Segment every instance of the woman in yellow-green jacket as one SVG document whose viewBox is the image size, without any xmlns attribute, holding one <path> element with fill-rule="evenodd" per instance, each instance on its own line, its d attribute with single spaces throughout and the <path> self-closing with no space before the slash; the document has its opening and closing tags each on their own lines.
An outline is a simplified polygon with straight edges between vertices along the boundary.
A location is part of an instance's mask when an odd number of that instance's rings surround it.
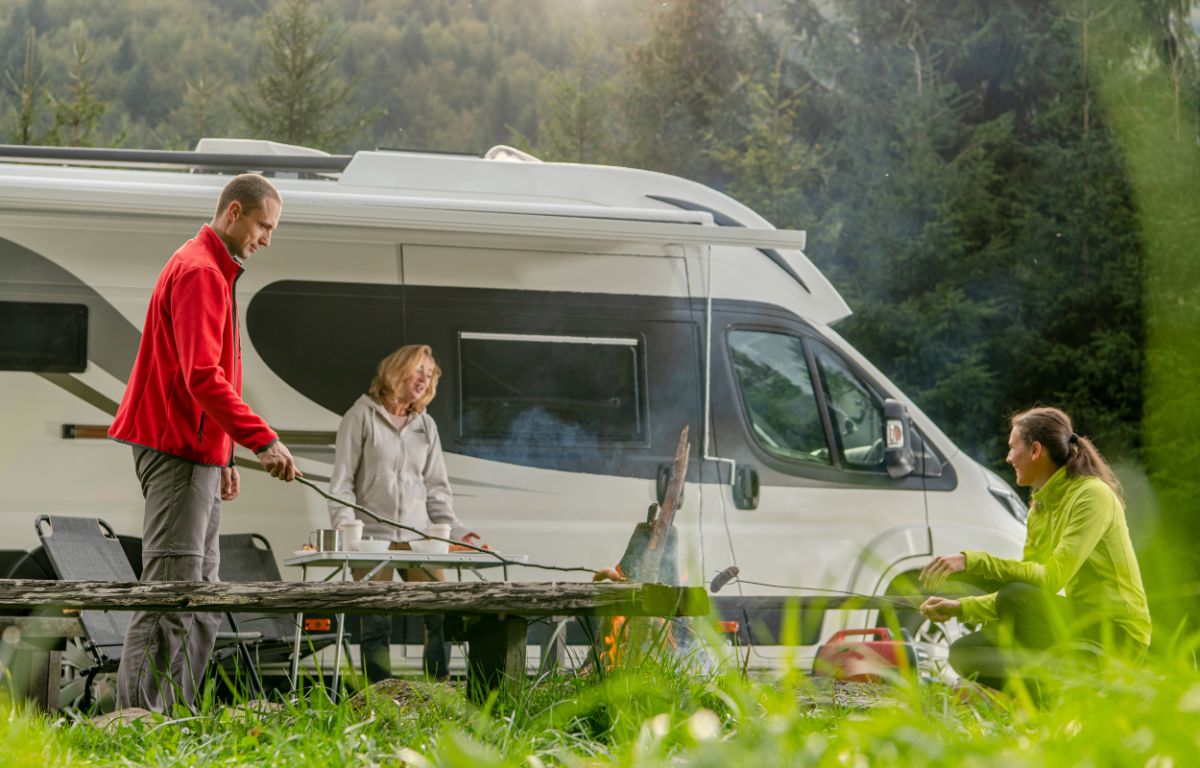
<svg viewBox="0 0 1200 768">
<path fill-rule="evenodd" d="M 930 596 L 920 608 L 925 617 L 936 622 L 956 618 L 965 623 L 983 623 L 983 630 L 960 638 L 950 648 L 950 663 L 957 673 L 999 689 L 1012 671 L 1011 648 L 1046 649 L 1059 643 L 1083 640 L 1098 641 L 1136 656 L 1144 652 L 1151 640 L 1151 623 L 1138 563 L 1129 536 L 1119 482 L 1089 439 L 1075 434 L 1069 416 L 1055 408 L 1034 408 L 1012 417 L 1007 461 L 1015 470 L 1017 484 L 1033 488 L 1023 559 L 1015 561 L 973 551 L 935 557 L 921 572 L 922 583 L 933 592 L 957 572 L 1004 585 L 995 594 L 958 599 Z"/>
</svg>

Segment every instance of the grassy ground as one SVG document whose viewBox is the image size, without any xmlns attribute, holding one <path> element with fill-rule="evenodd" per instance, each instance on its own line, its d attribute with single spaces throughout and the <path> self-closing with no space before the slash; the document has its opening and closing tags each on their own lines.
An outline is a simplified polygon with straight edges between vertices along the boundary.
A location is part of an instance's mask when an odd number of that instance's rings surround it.
<svg viewBox="0 0 1200 768">
<path fill-rule="evenodd" d="M 771 681 L 747 681 L 735 673 L 697 673 L 678 660 L 653 660 L 605 677 L 561 675 L 502 692 L 483 708 L 468 703 L 457 685 L 392 682 L 334 705 L 319 693 L 263 711 L 206 703 L 198 716 L 146 719 L 130 724 L 52 719 L 0 704 L 0 764 L 6 767 L 107 766 L 552 766 L 925 766 L 1124 765 L 1160 768 L 1200 765 L 1200 677 L 1193 663 L 1195 641 L 1136 666 L 1113 661 L 1096 668 L 1063 671 L 1039 707 L 1020 692 L 994 699 L 963 696 L 940 685 L 902 681 L 889 686 L 835 685 L 796 674 Z"/>
</svg>

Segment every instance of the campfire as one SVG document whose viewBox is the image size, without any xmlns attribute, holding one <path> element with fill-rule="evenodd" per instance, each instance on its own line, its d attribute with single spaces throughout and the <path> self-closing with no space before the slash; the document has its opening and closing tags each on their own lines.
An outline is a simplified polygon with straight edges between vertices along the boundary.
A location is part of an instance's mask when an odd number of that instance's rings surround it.
<svg viewBox="0 0 1200 768">
<path fill-rule="evenodd" d="M 597 569 L 592 581 L 634 581 L 678 585 L 677 546 L 678 537 L 673 522 L 682 494 L 690 446 L 687 440 L 689 429 L 685 426 L 682 431 L 672 467 L 667 491 L 661 509 L 658 504 L 650 504 L 645 522 L 637 524 L 621 559 L 614 567 Z M 654 640 L 664 638 L 674 648 L 678 647 L 669 627 L 661 628 L 662 620 L 614 616 L 605 621 L 599 635 L 598 659 L 605 670 L 611 670 L 622 663 L 647 651 Z"/>
</svg>

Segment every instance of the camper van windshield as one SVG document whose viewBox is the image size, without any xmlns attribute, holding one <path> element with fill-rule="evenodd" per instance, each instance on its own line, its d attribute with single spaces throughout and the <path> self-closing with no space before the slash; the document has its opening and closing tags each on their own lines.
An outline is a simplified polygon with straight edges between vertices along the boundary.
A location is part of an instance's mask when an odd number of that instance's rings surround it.
<svg viewBox="0 0 1200 768">
<path fill-rule="evenodd" d="M 753 432 L 758 442 L 770 453 L 788 459 L 825 464 L 830 464 L 830 455 L 802 339 L 794 336 L 758 331 L 735 331 L 730 334 L 730 348 L 744 405 Z"/>
<path fill-rule="evenodd" d="M 613 338 L 486 333 L 464 333 L 460 334 L 462 436 L 466 438 L 498 438 L 508 441 L 579 447 L 618 442 L 643 442 L 646 438 L 640 340 L 633 338 Z"/>
</svg>

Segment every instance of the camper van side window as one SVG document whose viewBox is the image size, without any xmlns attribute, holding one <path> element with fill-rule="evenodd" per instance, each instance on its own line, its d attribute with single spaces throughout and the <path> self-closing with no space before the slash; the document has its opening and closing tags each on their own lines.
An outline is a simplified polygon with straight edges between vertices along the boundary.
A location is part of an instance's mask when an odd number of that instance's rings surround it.
<svg viewBox="0 0 1200 768">
<path fill-rule="evenodd" d="M 511 442 L 574 447 L 647 441 L 643 376 L 643 345 L 638 338 L 618 338 L 463 332 L 459 337 L 461 384 L 461 433 L 463 438 L 493 438 Z"/>
<path fill-rule="evenodd" d="M 756 439 L 768 452 L 786 459 L 823 464 L 832 463 L 809 369 L 803 341 L 798 337 L 782 334 L 747 330 L 730 333 L 730 349 L 739 387 L 752 431 Z"/>
<path fill-rule="evenodd" d="M 840 356 L 821 343 L 813 342 L 812 349 L 821 377 L 831 420 L 844 464 L 849 468 L 884 471 L 885 467 L 884 440 L 884 423 L 882 402 L 864 382 L 854 373 Z"/>
<path fill-rule="evenodd" d="M 86 305 L 31 302 L 0 301 L 0 370 L 52 373 L 83 372 L 87 365 L 87 337 L 88 311 Z"/>
</svg>

